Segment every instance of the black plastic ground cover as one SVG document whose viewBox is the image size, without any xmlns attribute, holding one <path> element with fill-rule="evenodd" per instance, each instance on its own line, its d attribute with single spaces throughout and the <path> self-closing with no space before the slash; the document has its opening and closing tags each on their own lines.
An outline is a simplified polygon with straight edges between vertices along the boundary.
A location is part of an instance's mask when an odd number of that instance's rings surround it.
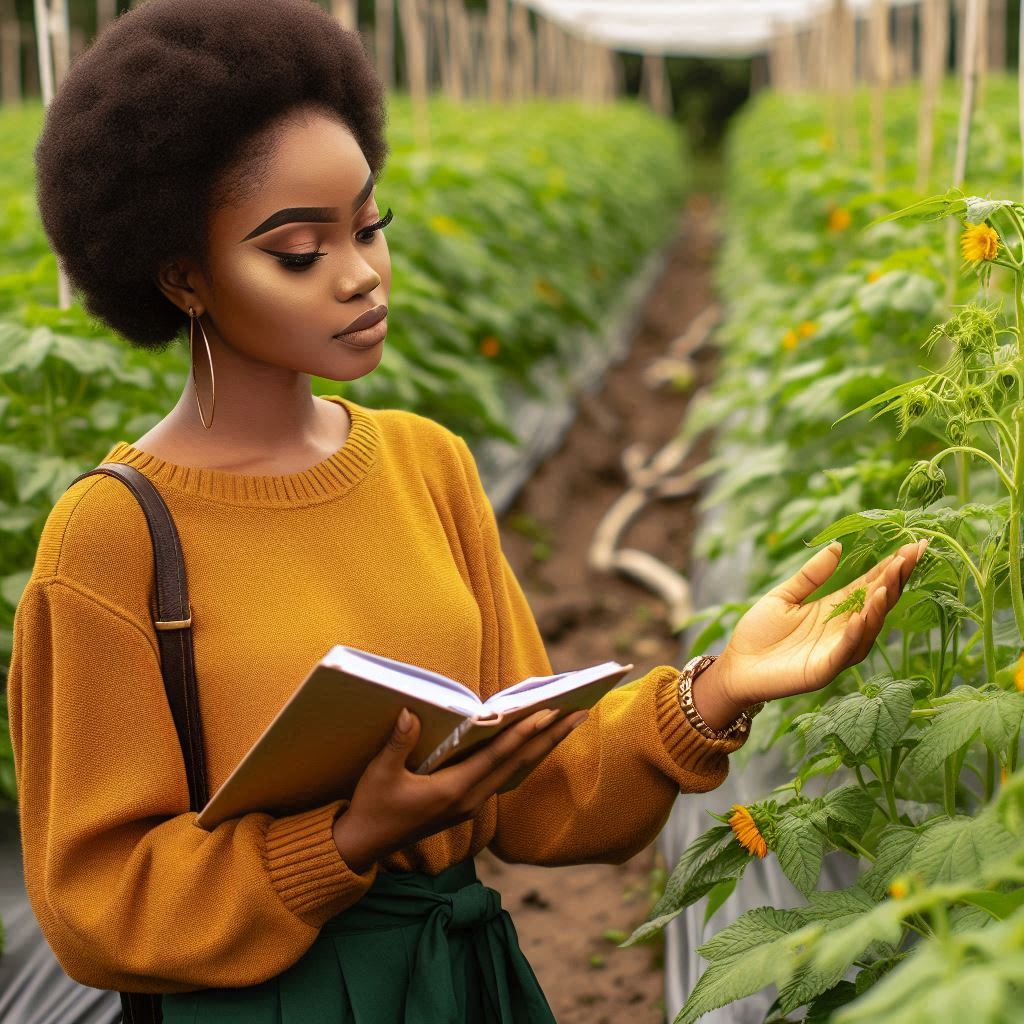
<svg viewBox="0 0 1024 1024">
<path fill-rule="evenodd" d="M 579 397 L 598 388 L 607 369 L 626 358 L 640 312 L 640 303 L 665 266 L 672 242 L 654 252 L 624 288 L 622 300 L 607 318 L 604 330 L 599 334 L 578 337 L 579 361 L 564 372 L 550 364 L 538 364 L 534 376 L 544 392 L 542 397 L 529 396 L 522 388 L 510 389 L 506 397 L 513 429 L 523 442 L 517 446 L 500 441 L 485 440 L 474 452 L 484 486 L 498 517 L 506 511 L 542 461 L 556 449 L 575 418 Z M 111 1024 L 121 1018 L 118 994 L 82 986 L 68 977 L 52 954 L 34 918 L 24 890 L 16 813 L 0 811 L 0 916 L 6 931 L 5 951 L 0 956 L 0 1024 Z"/>
</svg>

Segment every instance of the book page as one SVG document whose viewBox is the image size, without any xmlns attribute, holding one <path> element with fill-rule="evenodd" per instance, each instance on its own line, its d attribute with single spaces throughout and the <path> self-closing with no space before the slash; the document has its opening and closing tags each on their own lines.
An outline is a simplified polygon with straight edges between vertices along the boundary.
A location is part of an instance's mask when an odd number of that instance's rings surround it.
<svg viewBox="0 0 1024 1024">
<path fill-rule="evenodd" d="M 498 713 L 510 711 L 529 704 L 539 706 L 545 701 L 579 688 L 593 681 L 610 675 L 616 671 L 632 669 L 632 665 L 624 666 L 612 660 L 587 668 L 549 676 L 528 678 L 491 696 L 479 709 L 481 713 L 492 712 Z"/>
<path fill-rule="evenodd" d="M 437 705 L 455 710 L 467 716 L 479 713 L 481 706 L 480 698 L 467 687 L 441 674 L 379 655 L 341 645 L 334 645 L 321 661 L 325 665 L 338 668 Z"/>
</svg>

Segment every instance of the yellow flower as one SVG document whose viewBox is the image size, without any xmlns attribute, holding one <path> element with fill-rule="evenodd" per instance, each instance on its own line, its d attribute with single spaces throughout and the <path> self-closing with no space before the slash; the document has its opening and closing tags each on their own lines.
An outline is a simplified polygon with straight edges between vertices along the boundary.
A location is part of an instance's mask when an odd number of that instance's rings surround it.
<svg viewBox="0 0 1024 1024">
<path fill-rule="evenodd" d="M 534 283 L 534 287 L 537 294 L 551 305 L 560 306 L 563 300 L 557 289 L 549 282 L 543 279 L 537 278 Z"/>
<path fill-rule="evenodd" d="M 879 280 L 883 276 L 883 272 L 877 269 L 873 269 L 867 276 L 868 283 L 873 283 Z"/>
<path fill-rule="evenodd" d="M 897 878 L 889 885 L 888 890 L 889 895 L 895 899 L 904 899 L 909 893 L 909 886 L 904 878 Z"/>
<path fill-rule="evenodd" d="M 999 241 L 997 232 L 986 224 L 968 224 L 960 239 L 961 252 L 965 260 L 973 262 L 988 261 L 994 260 L 998 252 Z"/>
<path fill-rule="evenodd" d="M 830 150 L 834 147 L 834 140 L 831 134 L 826 133 L 820 137 L 820 144 L 823 149 Z"/>
<path fill-rule="evenodd" d="M 457 236 L 464 235 L 465 231 L 459 223 L 449 216 L 442 214 L 436 214 L 430 218 L 429 223 L 432 229 L 439 234 L 447 236 Z"/>
<path fill-rule="evenodd" d="M 733 813 L 728 821 L 740 844 L 749 852 L 761 858 L 765 857 L 767 853 L 767 845 L 755 821 L 747 808 L 737 804 L 732 807 Z"/>
<path fill-rule="evenodd" d="M 1001 764 L 1000 769 L 1000 785 L 1004 786 L 1009 776 L 1008 770 L 1005 764 Z"/>
<path fill-rule="evenodd" d="M 828 231 L 835 233 L 843 231 L 850 227 L 852 220 L 851 214 L 844 207 L 839 207 L 832 210 L 829 216 L 828 225 Z"/>
<path fill-rule="evenodd" d="M 1014 684 L 1018 691 L 1024 692 L 1024 653 L 1021 654 L 1014 677 Z"/>
<path fill-rule="evenodd" d="M 818 325 L 813 321 L 804 321 L 799 324 L 797 329 L 800 337 L 807 338 L 813 335 L 816 331 Z"/>
<path fill-rule="evenodd" d="M 480 343 L 480 350 L 483 355 L 489 358 L 497 356 L 500 350 L 500 341 L 496 337 L 488 335 Z"/>
<path fill-rule="evenodd" d="M 791 329 L 786 331 L 782 341 L 783 347 L 788 350 L 792 350 L 798 345 L 798 333 Z"/>
<path fill-rule="evenodd" d="M 773 546 L 778 542 L 778 534 L 774 531 L 767 534 L 766 541 L 768 545 Z"/>
</svg>

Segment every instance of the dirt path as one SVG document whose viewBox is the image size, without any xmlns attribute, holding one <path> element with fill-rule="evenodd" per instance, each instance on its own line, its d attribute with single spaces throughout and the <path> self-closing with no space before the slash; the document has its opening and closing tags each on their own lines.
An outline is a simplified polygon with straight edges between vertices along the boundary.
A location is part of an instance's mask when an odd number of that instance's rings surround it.
<svg viewBox="0 0 1024 1024">
<path fill-rule="evenodd" d="M 643 372 L 711 301 L 710 263 L 715 241 L 708 201 L 699 195 L 691 200 L 665 273 L 650 291 L 646 316 L 626 361 L 610 371 L 599 394 L 586 397 L 561 449 L 538 470 L 501 522 L 503 547 L 534 612 L 555 672 L 612 659 L 635 663 L 634 679 L 660 664 L 679 664 L 679 639 L 669 631 L 664 605 L 652 594 L 621 576 L 597 574 L 587 568 L 587 551 L 596 525 L 627 484 L 620 457 L 627 445 L 640 441 L 650 453 L 675 435 L 691 396 L 667 385 L 653 391 L 643 382 Z M 630 930 L 647 916 L 654 872 L 664 868 L 653 845 L 623 865 L 587 865 L 553 868 L 503 864 L 486 850 L 476 859 L 481 880 L 499 890 L 514 920 L 522 945 L 561 1024 L 662 1024 L 664 1017 L 661 941 L 620 951 L 605 932 Z M 690 557 L 693 499 L 654 503 L 633 524 L 622 543 L 647 551 L 684 573 Z M 694 356 L 697 388 L 713 373 L 713 353 L 705 349 Z M 703 447 L 687 465 L 703 457 Z"/>
</svg>

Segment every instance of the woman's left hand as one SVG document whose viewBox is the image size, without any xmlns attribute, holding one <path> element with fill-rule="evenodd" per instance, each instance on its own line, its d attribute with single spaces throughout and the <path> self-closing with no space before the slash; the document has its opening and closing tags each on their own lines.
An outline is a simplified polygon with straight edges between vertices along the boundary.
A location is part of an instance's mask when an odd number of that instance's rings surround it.
<svg viewBox="0 0 1024 1024">
<path fill-rule="evenodd" d="M 740 709 L 759 702 L 823 688 L 843 670 L 864 660 L 928 542 L 924 540 L 904 546 L 843 588 L 815 601 L 802 603 L 832 575 L 839 562 L 842 548 L 838 541 L 813 555 L 795 575 L 766 594 L 740 619 L 722 655 L 713 667 L 720 698 Z M 844 612 L 829 619 L 835 605 L 863 586 L 866 591 L 863 610 Z"/>
</svg>

